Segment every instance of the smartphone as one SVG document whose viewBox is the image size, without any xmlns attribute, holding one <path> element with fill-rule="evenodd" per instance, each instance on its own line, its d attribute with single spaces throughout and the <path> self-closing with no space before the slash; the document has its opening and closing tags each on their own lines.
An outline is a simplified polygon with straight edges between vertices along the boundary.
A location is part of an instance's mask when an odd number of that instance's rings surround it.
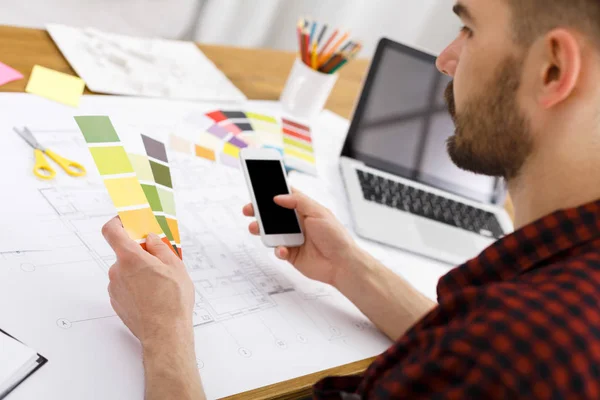
<svg viewBox="0 0 600 400">
<path fill-rule="evenodd" d="M 283 208 L 274 202 L 274 196 L 291 193 L 286 177 L 284 165 L 282 159 L 281 153 L 273 149 L 254 149 L 246 148 L 240 151 L 240 158 L 256 217 L 259 225 L 262 242 L 268 247 L 276 247 L 280 246 L 297 247 L 304 244 L 304 235 L 296 211 Z"/>
</svg>

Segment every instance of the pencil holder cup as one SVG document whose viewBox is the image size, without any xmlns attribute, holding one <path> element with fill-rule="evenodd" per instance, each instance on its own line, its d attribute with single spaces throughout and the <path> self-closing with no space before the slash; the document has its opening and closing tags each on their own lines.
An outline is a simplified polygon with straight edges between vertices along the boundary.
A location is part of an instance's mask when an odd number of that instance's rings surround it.
<svg viewBox="0 0 600 400">
<path fill-rule="evenodd" d="M 296 59 L 280 99 L 282 105 L 283 111 L 300 118 L 310 120 L 316 117 L 322 111 L 329 96 L 338 78 L 338 74 L 328 74 L 316 71 L 306 65 L 300 59 Z"/>
</svg>

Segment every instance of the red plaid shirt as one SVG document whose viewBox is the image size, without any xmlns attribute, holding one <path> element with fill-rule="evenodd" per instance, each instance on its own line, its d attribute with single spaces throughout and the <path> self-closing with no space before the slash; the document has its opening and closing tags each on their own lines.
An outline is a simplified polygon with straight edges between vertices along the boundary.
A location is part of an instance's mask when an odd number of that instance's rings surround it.
<svg viewBox="0 0 600 400">
<path fill-rule="evenodd" d="M 314 386 L 315 399 L 500 399 L 515 398 L 538 399 L 600 399 L 600 200 L 578 208 L 560 211 L 545 217 L 496 242 L 479 256 L 447 274 L 438 283 L 438 307 L 426 316 L 373 363 L 362 377 L 327 378 Z"/>
</svg>

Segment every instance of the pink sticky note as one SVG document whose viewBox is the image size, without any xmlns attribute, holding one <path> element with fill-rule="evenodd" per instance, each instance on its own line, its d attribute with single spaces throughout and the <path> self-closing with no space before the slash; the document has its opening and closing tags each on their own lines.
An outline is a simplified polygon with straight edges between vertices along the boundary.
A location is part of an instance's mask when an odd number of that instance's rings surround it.
<svg viewBox="0 0 600 400">
<path fill-rule="evenodd" d="M 3 85 L 10 82 L 22 79 L 23 75 L 21 73 L 5 64 L 1 62 L 0 63 L 0 85 Z"/>
</svg>

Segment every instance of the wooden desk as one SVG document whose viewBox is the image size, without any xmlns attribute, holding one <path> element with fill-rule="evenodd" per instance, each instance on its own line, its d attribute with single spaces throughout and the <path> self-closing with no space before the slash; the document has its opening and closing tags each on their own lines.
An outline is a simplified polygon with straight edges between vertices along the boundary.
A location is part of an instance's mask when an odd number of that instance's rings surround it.
<svg viewBox="0 0 600 400">
<path fill-rule="evenodd" d="M 247 49 L 215 46 L 199 45 L 202 50 L 249 99 L 262 100 L 277 100 L 284 86 L 288 74 L 295 58 L 295 54 L 277 51 L 258 49 Z M 0 86 L 0 91 L 23 92 L 27 83 L 33 66 L 37 64 L 63 72 L 76 75 L 45 30 L 30 29 L 0 26 L 0 60 L 23 73 L 25 79 Z M 348 375 L 360 373 L 365 370 L 372 360 L 367 360 L 266 387 L 242 394 L 230 397 L 230 399 L 291 399 L 309 396 L 311 386 L 321 378 L 332 375 Z M 362 79 L 368 66 L 368 61 L 356 60 L 343 69 L 338 82 L 327 104 L 328 109 L 346 118 L 351 114 L 355 100 L 360 91 Z M 86 89 L 87 94 L 93 93 Z"/>
<path fill-rule="evenodd" d="M 250 100 L 278 100 L 296 55 L 292 53 L 262 49 L 248 49 L 219 46 L 199 45 L 202 50 Z M 0 61 L 4 62 L 24 74 L 25 79 L 0 86 L 0 91 L 23 92 L 27 83 L 33 66 L 37 64 L 59 71 L 76 75 L 47 33 L 42 30 L 0 26 Z M 340 77 L 326 106 L 330 110 L 346 118 L 350 117 L 356 99 L 360 91 L 363 77 L 368 67 L 368 60 L 355 60 L 341 70 Z M 85 94 L 93 93 L 86 88 Z"/>
</svg>

